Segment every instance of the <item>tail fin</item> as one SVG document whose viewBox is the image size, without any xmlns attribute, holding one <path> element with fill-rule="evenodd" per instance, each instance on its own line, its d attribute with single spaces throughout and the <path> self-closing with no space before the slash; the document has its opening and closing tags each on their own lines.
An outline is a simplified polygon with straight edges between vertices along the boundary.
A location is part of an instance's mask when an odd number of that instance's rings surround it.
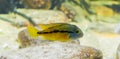
<svg viewBox="0 0 120 59">
<path fill-rule="evenodd" d="M 37 35 L 38 30 L 33 26 L 32 25 L 28 25 L 27 28 L 28 32 L 31 37 L 36 38 L 38 37 L 38 33 Z"/>
</svg>

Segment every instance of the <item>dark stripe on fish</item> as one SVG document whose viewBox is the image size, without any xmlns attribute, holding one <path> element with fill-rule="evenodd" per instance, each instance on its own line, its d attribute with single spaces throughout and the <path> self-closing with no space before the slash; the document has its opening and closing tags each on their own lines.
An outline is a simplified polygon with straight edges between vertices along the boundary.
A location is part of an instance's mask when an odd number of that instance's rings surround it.
<svg viewBox="0 0 120 59">
<path fill-rule="evenodd" d="M 46 34 L 55 33 L 59 33 L 57 32 L 62 33 L 78 33 L 78 31 L 72 32 L 74 31 L 68 31 L 60 30 L 62 31 L 58 30 L 53 30 L 55 31 L 45 32 L 37 32 L 37 34 Z"/>
</svg>

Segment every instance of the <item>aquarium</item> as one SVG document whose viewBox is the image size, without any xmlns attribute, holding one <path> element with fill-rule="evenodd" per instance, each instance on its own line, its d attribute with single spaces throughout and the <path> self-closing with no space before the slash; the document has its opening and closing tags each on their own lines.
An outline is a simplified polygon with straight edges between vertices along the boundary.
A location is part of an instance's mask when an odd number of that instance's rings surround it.
<svg viewBox="0 0 120 59">
<path fill-rule="evenodd" d="M 0 59 L 120 59 L 120 1 L 118 0 L 0 0 Z"/>
</svg>

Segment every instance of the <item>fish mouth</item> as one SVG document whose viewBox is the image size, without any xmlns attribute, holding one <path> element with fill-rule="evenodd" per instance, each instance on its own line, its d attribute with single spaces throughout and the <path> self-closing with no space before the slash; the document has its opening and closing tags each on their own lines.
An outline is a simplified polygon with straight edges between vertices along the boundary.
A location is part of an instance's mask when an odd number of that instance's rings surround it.
<svg viewBox="0 0 120 59">
<path fill-rule="evenodd" d="M 83 37 L 83 33 L 70 33 L 70 38 L 75 39 L 77 39 Z"/>
</svg>

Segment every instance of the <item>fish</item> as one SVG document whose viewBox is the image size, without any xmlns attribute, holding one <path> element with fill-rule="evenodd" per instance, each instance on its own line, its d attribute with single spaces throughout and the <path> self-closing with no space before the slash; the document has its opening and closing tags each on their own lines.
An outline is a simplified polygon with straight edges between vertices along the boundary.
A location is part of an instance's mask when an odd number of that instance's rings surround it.
<svg viewBox="0 0 120 59">
<path fill-rule="evenodd" d="M 27 28 L 28 32 L 31 37 L 36 38 L 40 36 L 41 37 L 46 40 L 53 41 L 60 41 L 64 42 L 77 39 L 81 37 L 83 37 L 83 33 L 81 29 L 75 25 L 70 24 L 66 23 L 52 23 L 48 24 L 39 24 L 37 27 L 37 28 L 31 25 L 27 26 Z M 41 30 L 38 29 L 39 27 L 40 29 Z"/>
</svg>

